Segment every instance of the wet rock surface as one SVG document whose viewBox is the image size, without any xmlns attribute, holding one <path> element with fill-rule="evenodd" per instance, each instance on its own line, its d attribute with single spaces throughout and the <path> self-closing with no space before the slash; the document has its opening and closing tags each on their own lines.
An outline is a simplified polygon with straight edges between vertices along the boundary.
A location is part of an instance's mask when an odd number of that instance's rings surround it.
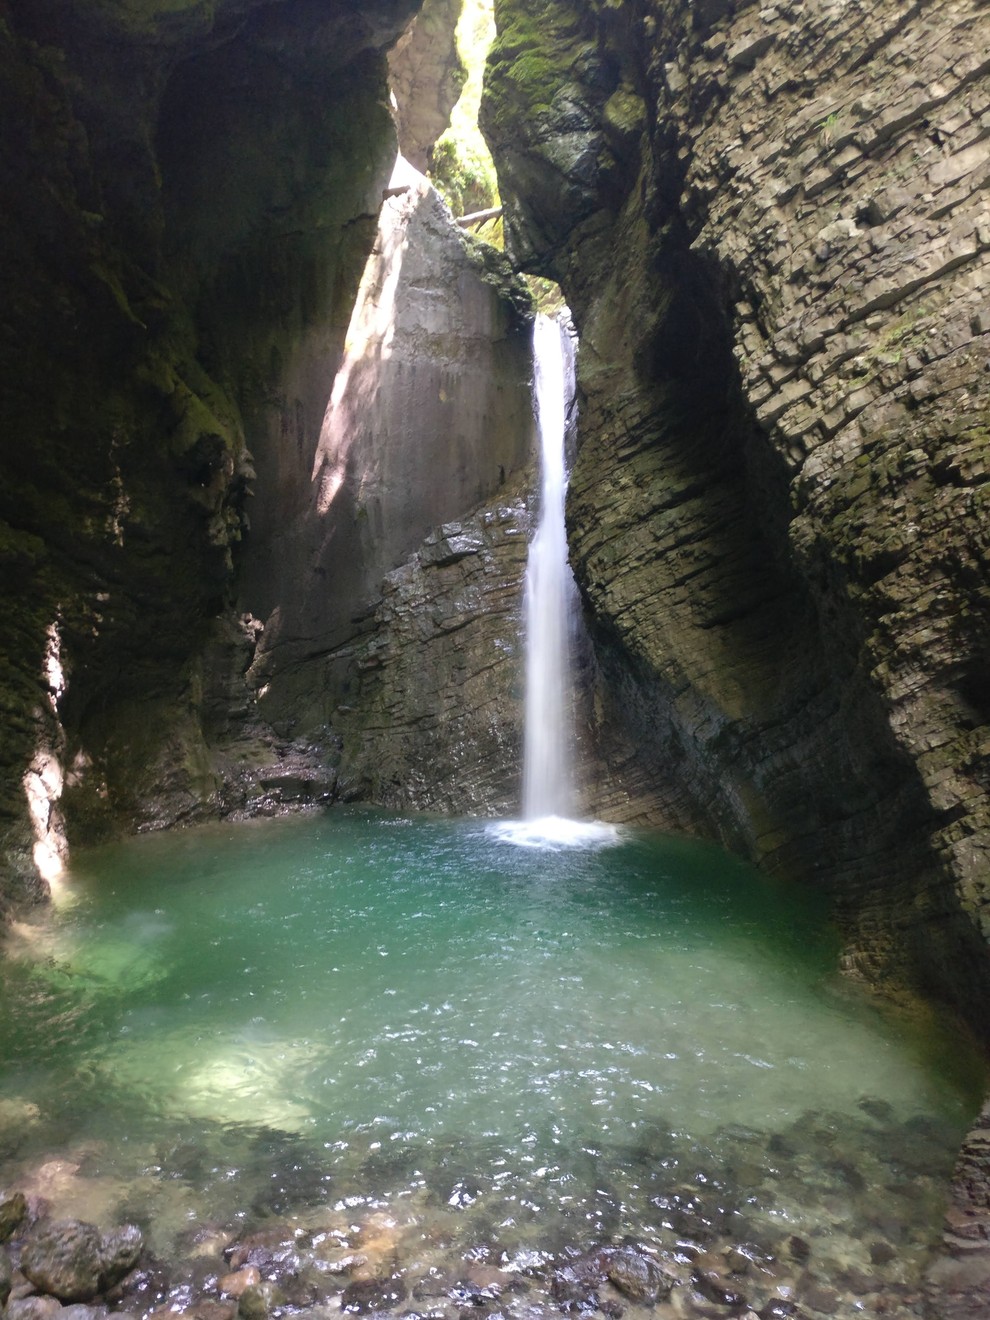
<svg viewBox="0 0 990 1320">
<path fill-rule="evenodd" d="M 103 1235 L 95 1225 L 72 1220 L 41 1223 L 33 1230 L 20 1248 L 19 1270 L 39 1293 L 66 1303 L 89 1301 L 110 1289 L 135 1266 L 143 1248 L 144 1241 L 140 1230 L 134 1225 L 124 1225 Z"/>
<path fill-rule="evenodd" d="M 0 755 L 0 845 L 7 860 L 0 900 L 41 898 L 38 864 L 54 874 L 68 846 L 219 816 L 266 814 L 329 802 L 336 796 L 339 747 L 329 652 L 360 633 L 384 575 L 406 560 L 432 526 L 476 509 L 529 461 L 528 298 L 509 269 L 481 259 L 422 181 L 391 183 L 396 141 L 388 108 L 384 54 L 416 13 L 415 0 L 377 0 L 371 6 L 231 3 L 112 11 L 88 0 L 65 23 L 18 11 L 0 33 L 9 137 L 3 147 L 4 319 L 0 543 L 6 598 L 0 695 L 7 733 Z M 404 102 L 411 109 L 440 62 L 449 73 L 436 105 L 442 116 L 458 81 L 450 3 L 430 0 L 399 56 Z M 371 318 L 348 327 L 369 253 Z M 400 220 L 384 240 L 376 227 L 381 211 Z"/>
<path fill-rule="evenodd" d="M 518 498 L 495 502 L 476 515 L 435 528 L 408 562 L 384 578 L 382 597 L 368 623 L 367 635 L 331 658 L 338 665 L 346 665 L 346 686 L 334 719 L 343 739 L 339 775 L 342 795 L 368 798 L 393 807 L 512 814 L 518 803 L 523 713 L 521 626 L 523 585 L 531 520 L 525 500 Z"/>
<path fill-rule="evenodd" d="M 338 730 L 337 707 L 357 705 L 341 666 L 341 651 L 368 635 L 385 577 L 409 559 L 436 527 L 470 514 L 527 470 L 532 457 L 530 314 L 520 285 L 521 305 L 506 299 L 495 272 L 479 265 L 437 194 L 423 177 L 400 163 L 381 210 L 377 233 L 350 324 L 343 361 L 325 373 L 323 408 L 303 424 L 297 447 L 286 448 L 281 428 L 254 443 L 260 485 L 254 503 L 253 542 L 245 552 L 240 592 L 245 609 L 264 623 L 246 679 L 260 716 L 286 740 L 304 738 L 332 749 Z M 478 546 L 446 537 L 435 545 L 437 568 L 474 553 Z M 436 740 L 431 753 L 439 775 L 449 778 L 451 750 Z M 424 592 L 423 611 L 430 620 L 445 609 L 442 588 L 434 601 Z M 400 780 L 403 768 L 390 760 L 382 746 L 381 774 Z M 437 726 L 444 719 L 439 698 L 432 715 Z"/>
<path fill-rule="evenodd" d="M 395 151 L 383 55 L 416 11 L 414 0 L 378 0 L 362 7 L 242 2 L 111 5 L 12 6 L 0 25 L 1 102 L 8 131 L 0 150 L 2 247 L 0 560 L 3 576 L 0 699 L 5 735 L 0 753 L 0 904 L 42 896 L 34 852 L 54 868 L 68 828 L 75 839 L 104 838 L 116 828 L 174 823 L 216 810 L 218 777 L 207 749 L 199 700 L 202 651 L 213 621 L 231 601 L 236 559 L 248 530 L 248 496 L 254 472 L 249 447 L 287 397 L 292 415 L 309 400 L 297 383 L 317 343 L 329 360 L 338 354 Z"/>
<path fill-rule="evenodd" d="M 849 971 L 887 985 L 912 981 L 956 1004 L 984 1039 L 990 982 L 988 954 L 987 593 L 990 229 L 987 225 L 987 15 L 983 4 L 940 5 L 929 15 L 909 3 L 753 5 L 652 0 L 633 6 L 546 0 L 503 0 L 483 117 L 509 206 L 505 231 L 525 267 L 559 277 L 581 333 L 582 444 L 571 485 L 569 527 L 576 570 L 591 618 L 601 682 L 601 747 L 620 784 L 605 794 L 604 812 L 709 831 L 770 869 L 828 887 L 843 917 Z M 942 1282 L 931 1290 L 932 1314 L 976 1315 L 990 1306 L 980 1238 L 988 1185 L 981 1124 L 963 1151 Z M 856 1289 L 870 1290 L 889 1244 L 879 1237 L 866 1264 L 815 1292 L 823 1312 L 843 1313 Z M 890 1309 L 911 1312 L 894 1289 Z"/>
</svg>

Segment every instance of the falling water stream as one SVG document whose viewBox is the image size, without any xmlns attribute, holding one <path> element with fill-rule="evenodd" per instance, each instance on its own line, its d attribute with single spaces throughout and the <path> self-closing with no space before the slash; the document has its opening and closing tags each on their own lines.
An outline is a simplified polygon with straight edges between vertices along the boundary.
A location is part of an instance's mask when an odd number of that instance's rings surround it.
<svg viewBox="0 0 990 1320">
<path fill-rule="evenodd" d="M 539 521 L 529 549 L 525 589 L 526 682 L 523 781 L 523 816 L 530 821 L 551 817 L 568 818 L 574 813 L 570 695 L 570 618 L 576 590 L 569 565 L 565 523 L 566 474 L 565 451 L 568 412 L 574 393 L 574 348 L 565 323 L 539 315 L 534 326 L 534 399 L 539 445 L 541 480 Z"/>
<path fill-rule="evenodd" d="M 616 842 L 618 830 L 601 822 L 575 819 L 574 753 L 571 640 L 577 592 L 569 561 L 565 522 L 567 430 L 575 389 L 575 347 L 567 320 L 538 315 L 533 332 L 534 398 L 540 477 L 538 520 L 529 548 L 525 581 L 523 626 L 526 660 L 522 819 L 492 823 L 488 832 L 501 841 L 528 847 L 595 847 Z"/>
<path fill-rule="evenodd" d="M 60 906 L 15 928 L 0 966 L 0 1186 L 24 1188 L 62 1215 L 142 1224 L 155 1258 L 123 1288 L 116 1305 L 144 1315 L 163 1307 L 205 1320 L 233 1320 L 233 1310 L 190 1310 L 218 1302 L 227 1266 L 246 1260 L 278 1285 L 282 1311 L 413 1314 L 439 1320 L 529 1320 L 550 1308 L 654 1320 L 749 1313 L 853 1316 L 920 1315 L 920 1274 L 937 1238 L 946 1178 L 984 1088 L 983 1063 L 950 1025 L 921 1014 L 893 1019 L 837 975 L 838 943 L 820 903 L 705 845 L 642 831 L 572 823 L 565 676 L 570 585 L 562 524 L 568 339 L 557 324 L 537 329 L 540 428 L 547 444 L 540 520 L 527 584 L 528 679 L 524 822 L 419 819 L 339 808 L 326 815 L 179 831 L 93 850 L 75 858 Z M 650 1311 L 628 1281 L 661 1266 L 672 1300 Z M 626 1250 L 624 1283 L 604 1278 L 601 1249 Z"/>
</svg>

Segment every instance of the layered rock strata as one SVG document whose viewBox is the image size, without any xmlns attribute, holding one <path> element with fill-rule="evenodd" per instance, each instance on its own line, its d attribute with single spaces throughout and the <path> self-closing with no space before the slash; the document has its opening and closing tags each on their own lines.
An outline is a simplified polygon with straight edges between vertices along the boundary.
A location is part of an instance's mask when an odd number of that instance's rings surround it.
<svg viewBox="0 0 990 1320">
<path fill-rule="evenodd" d="M 809 4 L 566 3 L 561 0 L 499 0 L 484 119 L 510 206 L 506 227 L 519 262 L 561 280 L 581 333 L 582 442 L 569 507 L 572 548 L 602 671 L 603 748 L 625 775 L 630 797 L 610 810 L 708 831 L 775 871 L 810 878 L 834 890 L 844 912 L 851 964 L 872 977 L 907 977 L 954 1001 L 979 1022 L 987 991 L 987 648 L 988 279 L 990 228 L 985 189 L 990 151 L 986 8 L 971 2 L 936 7 Z"/>
<path fill-rule="evenodd" d="M 459 814 L 514 814 L 519 804 L 523 713 L 521 637 L 522 591 L 531 521 L 524 498 L 499 499 L 473 516 L 433 528 L 413 557 L 384 578 L 381 597 L 364 635 L 338 651 L 333 658 L 347 676 L 333 719 L 343 741 L 339 772 L 341 794 L 369 799 L 393 807 L 438 810 Z"/>
</svg>

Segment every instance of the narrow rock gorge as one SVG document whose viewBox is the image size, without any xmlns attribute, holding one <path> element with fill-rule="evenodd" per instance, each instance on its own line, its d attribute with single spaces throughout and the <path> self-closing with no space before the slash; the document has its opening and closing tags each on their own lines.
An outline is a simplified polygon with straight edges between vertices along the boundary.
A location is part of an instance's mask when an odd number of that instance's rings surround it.
<svg viewBox="0 0 990 1320">
<path fill-rule="evenodd" d="M 569 539 L 588 635 L 581 668 L 583 796 L 595 816 L 713 838 L 774 877 L 825 892 L 841 920 L 845 970 L 911 1002 L 916 993 L 949 1006 L 986 1045 L 990 977 L 988 861 L 990 718 L 990 203 L 990 22 L 985 1 L 855 0 L 498 0 L 482 118 L 505 203 L 506 254 L 470 239 L 397 145 L 422 169 L 463 80 L 451 0 L 0 0 L 0 478 L 0 917 L 43 898 L 69 847 L 201 820 L 266 814 L 343 799 L 402 808 L 505 815 L 519 799 L 520 597 L 533 482 L 527 272 L 559 282 L 580 335 L 578 443 L 568 505 Z M 930 1276 L 933 1315 L 981 1315 L 990 1277 L 985 1115 L 965 1145 L 949 1218 L 951 1251 Z"/>
</svg>

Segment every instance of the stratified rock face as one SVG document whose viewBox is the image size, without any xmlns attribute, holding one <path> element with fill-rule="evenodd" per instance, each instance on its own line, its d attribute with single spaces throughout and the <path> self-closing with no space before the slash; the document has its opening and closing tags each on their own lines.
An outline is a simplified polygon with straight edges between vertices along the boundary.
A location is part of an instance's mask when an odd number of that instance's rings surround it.
<svg viewBox="0 0 990 1320">
<path fill-rule="evenodd" d="M 320 425 L 291 434 L 303 407 L 286 398 L 280 426 L 251 438 L 259 474 L 241 587 L 242 609 L 265 622 L 250 676 L 264 718 L 285 737 L 313 737 L 338 725 L 334 709 L 345 700 L 342 660 L 355 638 L 367 632 L 382 594 L 382 578 L 406 560 L 432 528 L 476 509 L 530 462 L 532 449 L 529 297 L 492 251 L 490 262 L 460 233 L 428 181 L 400 161 L 380 217 L 378 233 L 348 329 L 343 362 L 325 362 L 323 397 L 328 402 Z M 445 753 L 435 744 L 433 755 L 436 778 L 446 778 Z M 516 307 L 502 295 L 514 292 Z"/>
<path fill-rule="evenodd" d="M 371 622 L 372 631 L 336 657 L 349 675 L 333 718 L 342 735 L 343 750 L 339 772 L 342 795 L 365 797 L 391 807 L 483 814 L 511 814 L 518 811 L 522 744 L 522 701 L 521 611 L 530 519 L 524 500 L 517 498 L 494 502 L 471 517 L 435 528 L 409 560 L 385 578 L 381 599 Z"/>
<path fill-rule="evenodd" d="M 418 171 L 426 172 L 431 150 L 450 122 L 450 114 L 460 95 L 467 73 L 457 48 L 456 29 L 464 0 L 424 0 L 421 11 L 389 55 L 389 74 L 395 102 L 400 151 Z"/>
<path fill-rule="evenodd" d="M 986 1102 L 962 1148 L 956 1166 L 953 1188 L 945 1215 L 942 1253 L 929 1270 L 926 1282 L 926 1313 L 936 1320 L 973 1320 L 986 1313 L 990 1302 L 990 1130 L 990 1102 Z"/>
<path fill-rule="evenodd" d="M 774 5 L 499 0 L 484 119 L 511 206 L 506 228 L 521 262 L 561 279 L 581 333 L 582 444 L 568 508 L 575 565 L 590 615 L 602 676 L 603 748 L 625 777 L 630 799 L 608 809 L 710 831 L 774 869 L 832 885 L 846 909 L 852 959 L 869 974 L 904 971 L 971 1007 L 987 989 L 987 780 L 990 710 L 988 544 L 990 215 L 985 194 L 990 150 L 987 11 L 974 0 L 923 12 L 907 3 Z"/>
<path fill-rule="evenodd" d="M 4 594 L 0 642 L 0 850 L 9 863 L 0 896 L 37 891 L 32 848 L 56 862 L 62 807 L 77 836 L 98 834 L 114 819 L 142 822 L 191 814 L 217 790 L 203 735 L 198 651 L 230 591 L 252 469 L 246 439 L 317 338 L 324 356 L 339 351 L 394 154 L 383 53 L 416 11 L 415 0 L 326 1 L 200 0 L 134 5 L 105 0 L 6 5 L 0 18 L 0 102 L 5 128 L 0 149 L 0 467 L 0 555 Z M 170 801 L 160 812 L 148 802 L 159 792 Z"/>
</svg>

